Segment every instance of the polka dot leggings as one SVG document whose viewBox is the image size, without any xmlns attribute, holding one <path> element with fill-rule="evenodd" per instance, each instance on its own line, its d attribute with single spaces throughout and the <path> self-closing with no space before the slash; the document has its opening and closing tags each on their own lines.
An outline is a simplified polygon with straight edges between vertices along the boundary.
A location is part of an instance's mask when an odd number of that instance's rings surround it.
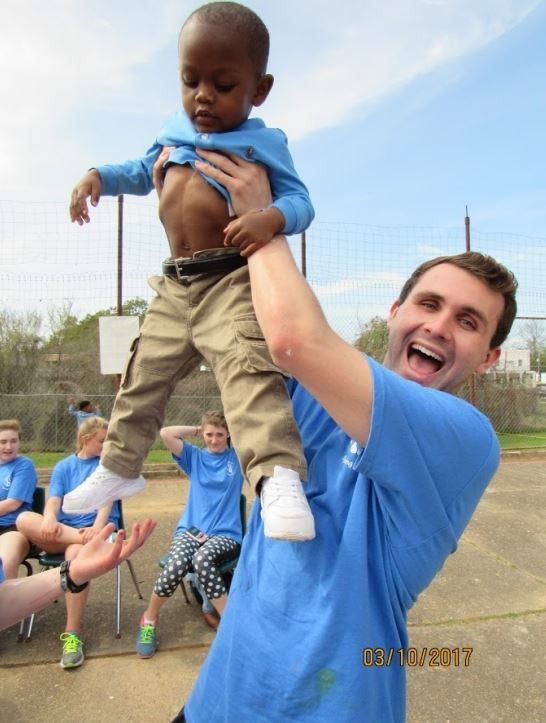
<svg viewBox="0 0 546 723">
<path fill-rule="evenodd" d="M 168 560 L 154 586 L 154 592 L 161 597 L 168 597 L 172 596 L 185 574 L 193 568 L 201 582 L 209 599 L 221 597 L 227 593 L 223 579 L 219 571 L 218 565 L 238 554 L 241 545 L 234 540 L 225 536 L 214 536 L 201 545 L 188 534 L 182 533 L 174 537 L 170 547 Z"/>
</svg>

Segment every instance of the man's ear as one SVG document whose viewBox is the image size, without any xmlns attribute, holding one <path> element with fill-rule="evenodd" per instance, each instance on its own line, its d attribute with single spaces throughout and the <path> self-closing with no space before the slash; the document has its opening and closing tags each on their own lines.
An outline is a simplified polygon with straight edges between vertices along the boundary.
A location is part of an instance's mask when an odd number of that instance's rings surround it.
<svg viewBox="0 0 546 723">
<path fill-rule="evenodd" d="M 258 82 L 256 89 L 255 95 L 253 99 L 253 105 L 258 108 L 266 100 L 274 82 L 274 77 L 270 74 L 266 74 L 261 76 Z"/>
<path fill-rule="evenodd" d="M 400 306 L 400 302 L 398 300 L 393 302 L 389 310 L 387 322 L 388 325 L 396 315 Z"/>
<path fill-rule="evenodd" d="M 501 351 L 499 347 L 488 351 L 484 359 L 475 371 L 475 373 L 480 374 L 484 373 L 499 359 Z"/>
</svg>

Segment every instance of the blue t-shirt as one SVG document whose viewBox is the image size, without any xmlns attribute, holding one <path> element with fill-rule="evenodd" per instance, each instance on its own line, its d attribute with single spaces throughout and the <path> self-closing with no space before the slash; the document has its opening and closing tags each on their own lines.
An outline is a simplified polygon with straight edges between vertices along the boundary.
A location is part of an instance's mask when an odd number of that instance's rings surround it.
<svg viewBox="0 0 546 723">
<path fill-rule="evenodd" d="M 15 510 L 0 516 L 0 526 L 7 526 L 15 524 L 18 515 L 24 511 L 31 510 L 34 491 L 37 485 L 37 474 L 33 462 L 28 458 L 24 456 L 17 456 L 14 460 L 0 465 L 0 501 L 8 499 L 15 499 L 23 501 L 21 506 Z"/>
<path fill-rule="evenodd" d="M 176 534 L 182 533 L 187 529 L 194 526 L 205 532 L 210 536 L 225 535 L 241 543 L 242 535 L 240 509 L 240 499 L 243 477 L 235 450 L 229 447 L 221 453 L 213 453 L 184 441 L 181 455 L 172 455 L 173 459 L 188 476 L 190 480 L 190 486 L 187 504 L 183 513 L 177 524 Z"/>
<path fill-rule="evenodd" d="M 153 166 L 163 146 L 176 146 L 165 165 L 189 163 L 193 168 L 199 157 L 196 153 L 196 148 L 238 155 L 250 161 L 261 163 L 267 170 L 273 198 L 272 206 L 278 208 L 286 221 L 281 233 L 297 234 L 308 228 L 314 217 L 314 210 L 306 187 L 297 174 L 288 148 L 286 135 L 281 129 L 267 128 L 262 120 L 257 118 L 248 119 L 231 131 L 216 133 L 197 133 L 185 112 L 181 110 L 169 119 L 152 146 L 143 157 L 122 163 L 96 166 L 101 178 L 101 195 L 133 194 L 144 195 L 153 190 Z M 227 189 L 209 176 L 203 175 L 204 180 L 218 190 L 229 203 L 230 199 Z"/>
<path fill-rule="evenodd" d="M 55 496 L 62 498 L 77 487 L 94 472 L 100 462 L 100 457 L 84 459 L 79 458 L 75 453 L 58 462 L 53 469 L 49 489 L 49 497 Z M 98 512 L 83 514 L 70 514 L 63 512 L 61 507 L 57 516 L 58 522 L 77 528 L 92 527 Z M 109 517 L 107 522 L 113 522 L 118 528 L 120 515 L 119 508 L 119 503 L 115 502 L 112 506 Z"/>
<path fill-rule="evenodd" d="M 317 536 L 313 541 L 295 544 L 265 538 L 258 503 L 254 506 L 222 623 L 184 711 L 189 723 L 284 723 L 291 720 L 300 723 L 399 723 L 405 720 L 406 674 L 396 651 L 408 648 L 407 612 L 453 551 L 500 459 L 498 442 L 489 421 L 475 408 L 453 395 L 419 386 L 370 361 L 375 386 L 370 434 L 365 449 L 347 437 L 299 384 L 292 388 L 293 405 L 309 463 L 309 479 L 305 488 L 315 519 Z M 393 650 L 389 665 L 379 665 L 382 651 L 386 659 Z"/>
<path fill-rule="evenodd" d="M 86 420 L 93 417 L 98 417 L 102 416 L 100 410 L 89 412 L 84 411 L 80 410 L 73 404 L 69 404 L 68 409 L 69 414 L 75 417 L 78 427 Z"/>
</svg>

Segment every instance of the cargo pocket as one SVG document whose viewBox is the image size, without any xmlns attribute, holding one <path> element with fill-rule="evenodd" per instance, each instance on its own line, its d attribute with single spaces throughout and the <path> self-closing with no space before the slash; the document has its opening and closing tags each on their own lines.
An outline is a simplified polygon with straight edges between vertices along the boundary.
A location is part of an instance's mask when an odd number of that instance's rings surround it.
<svg viewBox="0 0 546 723">
<path fill-rule="evenodd" d="M 140 337 L 140 335 L 132 341 L 130 348 L 129 356 L 122 378 L 120 387 L 125 389 L 129 386 L 131 374 L 134 365 L 134 361 L 138 348 Z"/>
<path fill-rule="evenodd" d="M 241 316 L 233 320 L 234 334 L 238 358 L 241 362 L 243 369 L 249 373 L 273 372 L 282 374 L 282 371 L 273 363 L 262 331 L 255 317 L 253 316 Z"/>
</svg>

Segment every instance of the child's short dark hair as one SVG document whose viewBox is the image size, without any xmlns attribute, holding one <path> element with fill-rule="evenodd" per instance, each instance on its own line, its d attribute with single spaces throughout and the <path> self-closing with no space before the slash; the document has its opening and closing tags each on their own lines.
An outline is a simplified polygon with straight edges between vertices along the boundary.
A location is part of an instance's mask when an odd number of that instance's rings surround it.
<svg viewBox="0 0 546 723">
<path fill-rule="evenodd" d="M 266 26 L 256 13 L 245 6 L 235 2 L 213 2 L 205 4 L 192 12 L 186 20 L 183 27 L 193 18 L 212 24 L 227 27 L 236 32 L 246 40 L 249 56 L 258 74 L 262 75 L 266 72 L 270 45 L 269 33 Z"/>
<path fill-rule="evenodd" d="M 79 402 L 78 407 L 80 411 L 84 411 L 86 407 L 87 407 L 92 404 L 90 400 L 83 400 Z"/>
</svg>

